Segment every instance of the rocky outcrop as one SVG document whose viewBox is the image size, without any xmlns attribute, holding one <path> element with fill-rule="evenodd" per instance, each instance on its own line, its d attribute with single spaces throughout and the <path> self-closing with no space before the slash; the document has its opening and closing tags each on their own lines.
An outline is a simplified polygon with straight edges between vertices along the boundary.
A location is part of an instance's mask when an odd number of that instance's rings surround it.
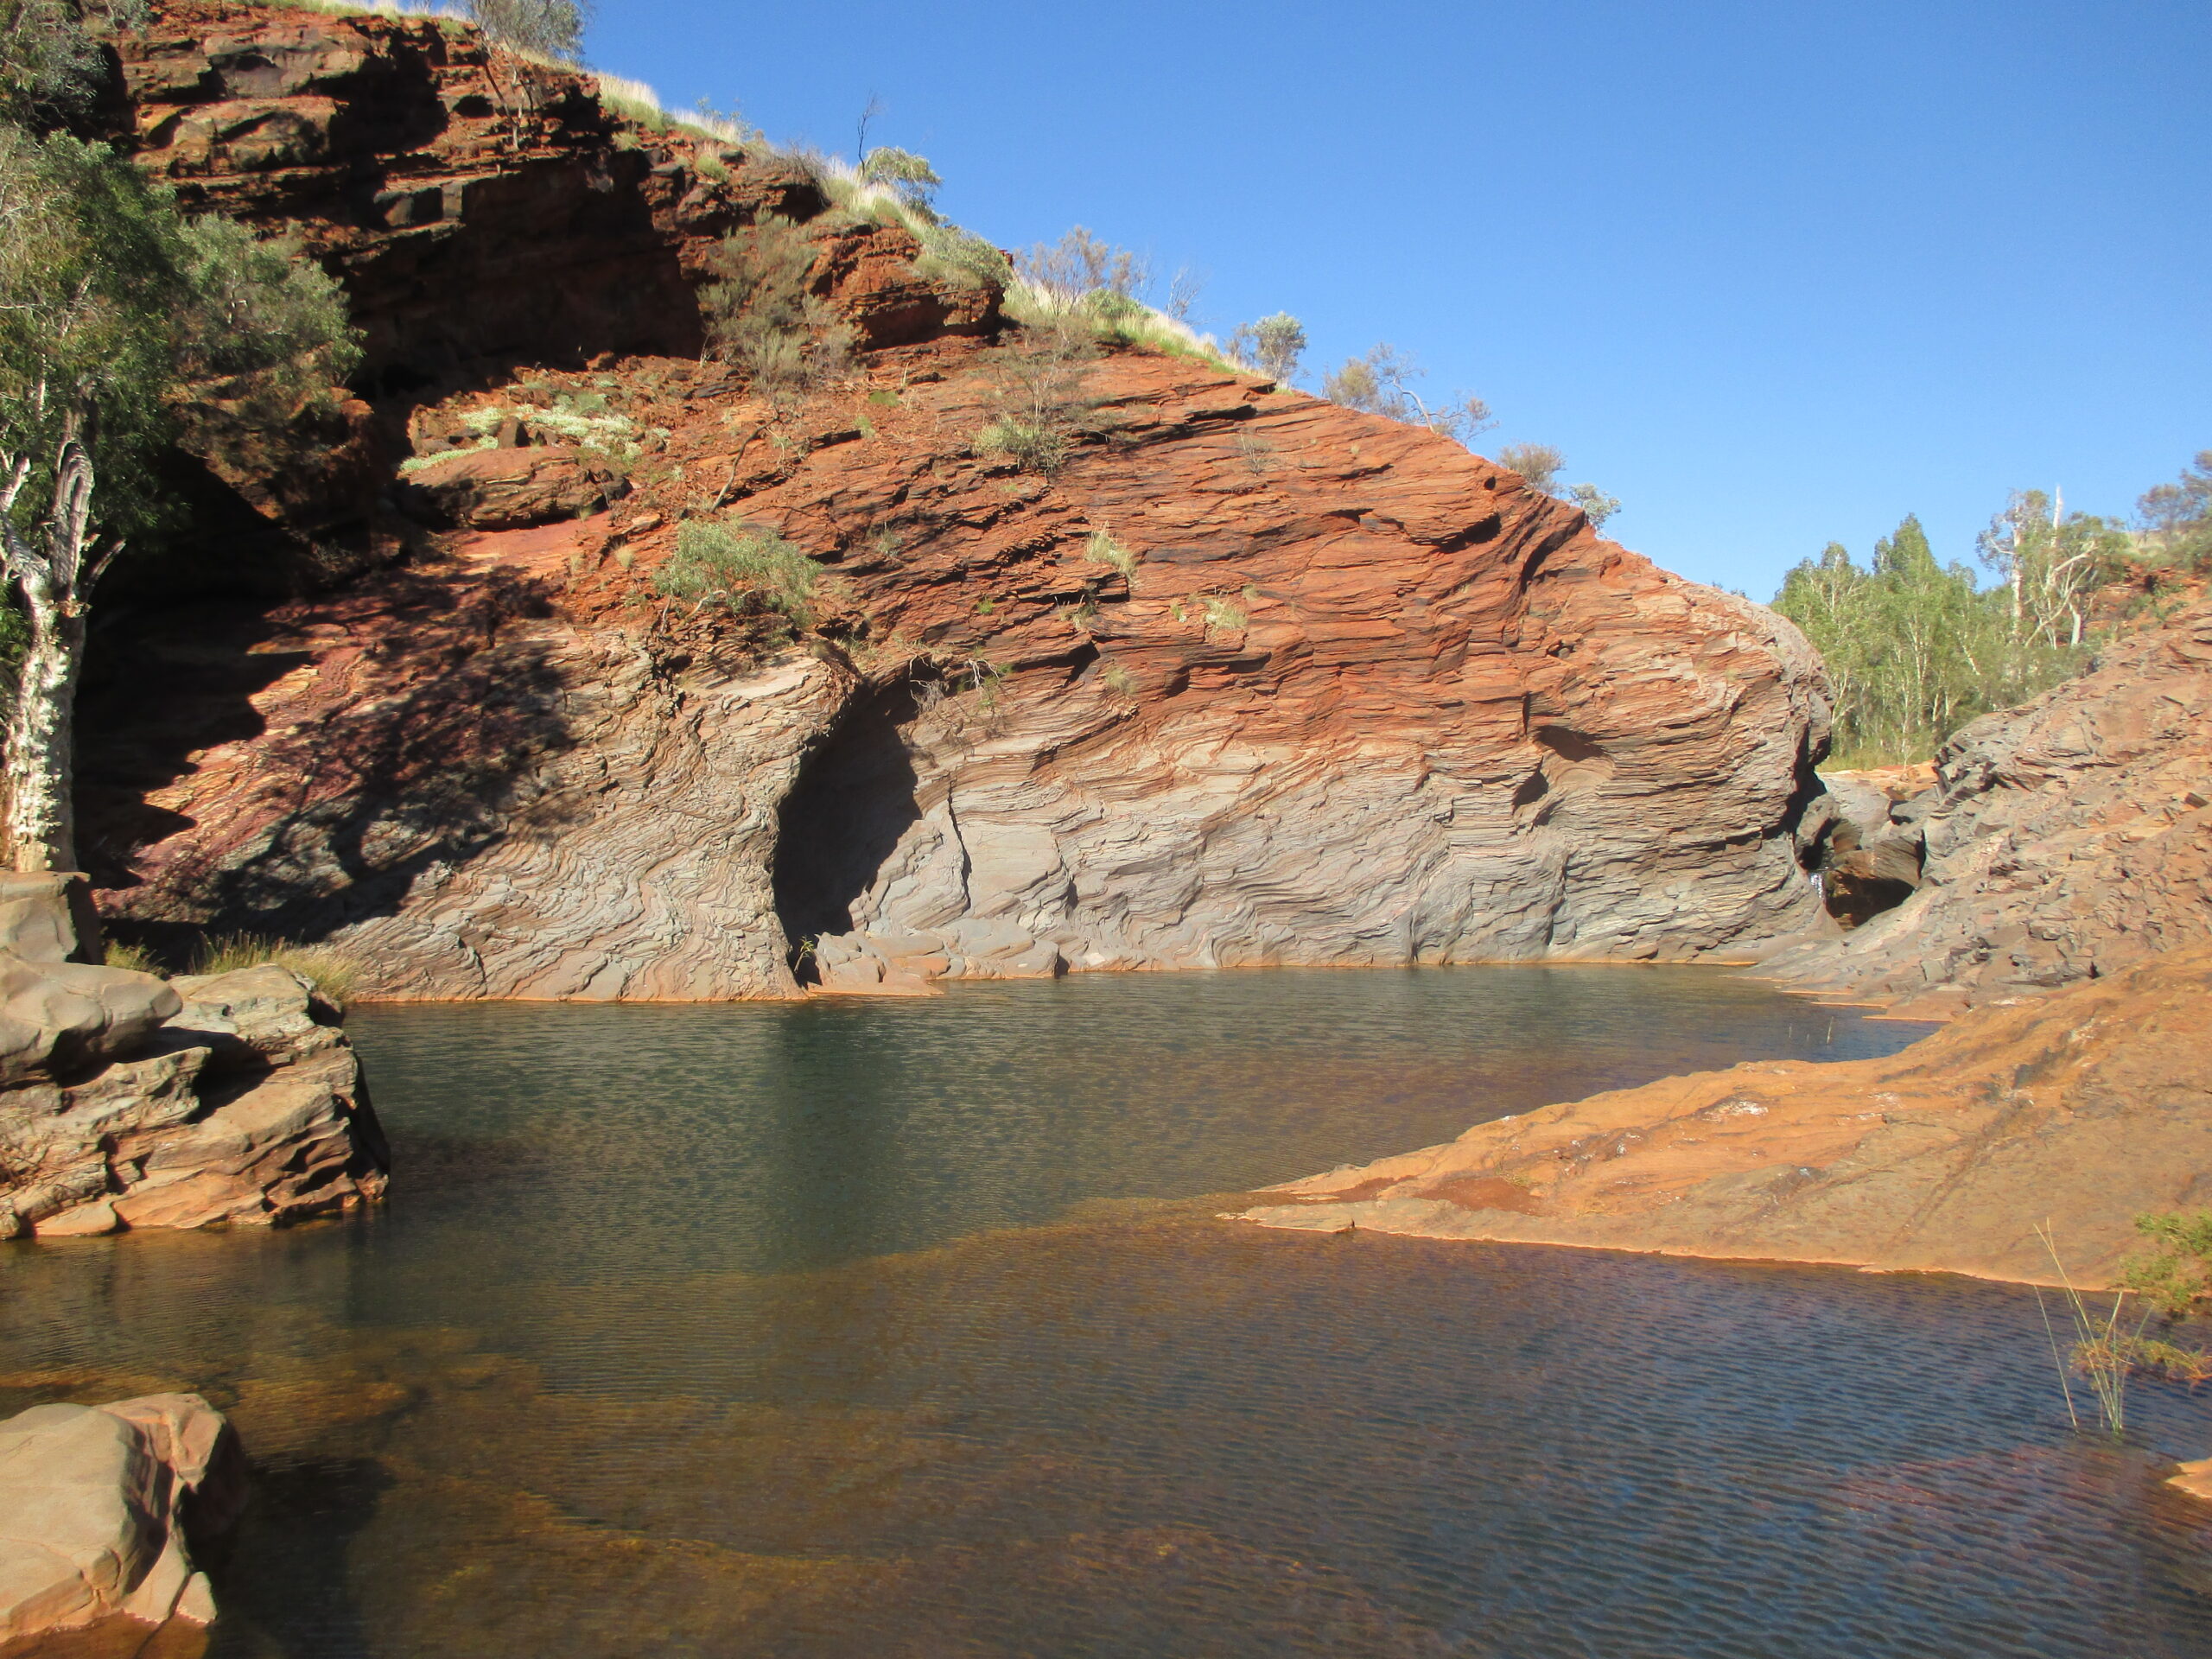
<svg viewBox="0 0 2212 1659">
<path fill-rule="evenodd" d="M 2166 620 L 2120 636 L 2088 673 L 2014 709 L 1988 715 L 1965 727 L 1937 754 L 1936 785 L 1895 808 L 1878 846 L 1925 845 L 1919 888 L 1842 939 L 1802 945 L 1776 957 L 1766 969 L 1799 988 L 1890 1004 L 1901 1014 L 1942 1017 L 1965 1007 L 2113 974 L 2154 953 L 2212 940 L 2212 603 L 2198 601 Z"/>
<path fill-rule="evenodd" d="M 244 1458 L 224 1418 L 196 1395 L 157 1395 L 96 1407 L 58 1403 L 35 1407 L 0 1423 L 0 1645 L 118 1617 L 156 1626 L 172 1618 L 204 1625 L 213 1619 L 216 1607 L 207 1576 L 194 1567 L 188 1534 L 205 1541 L 226 1529 L 243 1498 Z"/>
<path fill-rule="evenodd" d="M 94 835 L 132 849 L 104 902 L 143 931 L 206 923 L 340 941 L 371 966 L 379 995 L 715 996 L 788 993 L 792 960 L 846 986 L 1077 969 L 1729 954 L 1797 925 L 1815 904 L 1789 837 L 1826 720 L 1816 664 L 1795 631 L 1755 605 L 1669 576 L 1592 533 L 1580 514 L 1448 441 L 1188 359 L 1118 352 L 1089 371 L 1101 430 L 1050 480 L 976 448 L 1004 359 L 958 345 L 893 361 L 795 413 L 764 405 L 721 369 L 649 359 L 482 395 L 493 404 L 594 391 L 639 429 L 669 434 L 615 513 L 452 541 L 448 557 L 270 614 L 173 623 L 189 646 L 146 645 L 172 693 L 163 710 L 129 709 L 135 753 L 103 753 Z M 720 506 L 722 519 L 776 530 L 819 564 L 814 636 L 779 644 L 780 616 L 673 602 L 653 584 L 685 518 Z"/>
<path fill-rule="evenodd" d="M 14 949 L 40 948 L 43 956 L 0 955 L 0 1238 L 95 1235 L 124 1229 L 283 1222 L 349 1208 L 382 1195 L 388 1158 L 351 1048 L 336 1026 L 337 1013 L 295 974 L 275 965 L 176 980 L 67 962 L 77 942 L 64 890 L 73 876 L 0 877 L 0 906 L 44 912 L 43 925 L 18 929 Z"/>
<path fill-rule="evenodd" d="M 1110 348 L 1059 396 L 1072 453 L 1048 476 L 980 442 L 1042 349 L 1001 321 L 995 289 L 925 280 L 908 232 L 827 208 L 820 178 L 788 156 L 616 118 L 588 76 L 508 60 L 450 21 L 180 2 L 121 54 L 127 99 L 116 119 L 143 163 L 200 203 L 300 237 L 346 282 L 370 341 L 376 517 L 412 560 L 308 602 L 171 606 L 107 635 L 133 671 L 87 690 L 81 810 L 111 917 L 150 942 L 205 923 L 346 944 L 385 995 L 721 996 L 788 994 L 802 976 L 849 989 L 919 988 L 933 977 L 1242 963 L 1739 955 L 1799 925 L 1817 903 L 1790 840 L 1827 729 L 1819 666 L 1795 630 L 1758 606 L 1662 574 L 1513 474 L 1428 432 L 1336 407 L 1201 359 Z M 814 251 L 810 286 L 856 330 L 860 361 L 836 384 L 765 400 L 726 366 L 699 364 L 696 285 L 718 236 L 772 211 L 801 223 Z M 656 581 L 689 518 L 775 531 L 817 569 L 799 626 L 749 590 L 734 607 L 671 598 Z M 154 664 L 168 696 L 152 710 L 134 688 Z"/>
<path fill-rule="evenodd" d="M 2134 1233 L 2133 1217 L 2212 1203 L 2212 948 L 2158 955 L 2120 973 L 2010 1007 L 1982 1007 L 1891 1058 L 1844 1063 L 1764 1062 L 1676 1077 L 1480 1124 L 1449 1144 L 1290 1183 L 1243 1217 L 1272 1226 L 1564 1244 L 1704 1256 L 1815 1262 L 2050 1282 L 2054 1268 L 2036 1228 L 2048 1226 L 2076 1284 L 2108 1285 Z"/>
</svg>

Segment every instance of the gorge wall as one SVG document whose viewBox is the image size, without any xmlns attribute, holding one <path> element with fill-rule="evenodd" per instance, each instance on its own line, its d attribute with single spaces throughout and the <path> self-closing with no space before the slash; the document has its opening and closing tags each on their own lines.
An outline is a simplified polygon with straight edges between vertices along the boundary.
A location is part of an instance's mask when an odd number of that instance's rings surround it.
<svg viewBox="0 0 2212 1659">
<path fill-rule="evenodd" d="M 2087 672 L 2018 707 L 1971 721 L 1941 747 L 1933 785 L 1896 810 L 1894 836 L 1909 836 L 1922 851 L 1917 888 L 1903 903 L 1839 938 L 1808 940 L 1775 956 L 1766 969 L 1803 990 L 1888 1004 L 1898 1014 L 1937 1018 L 2118 973 L 2158 953 L 2212 944 L 2212 602 L 2198 598 L 2116 635 Z"/>
<path fill-rule="evenodd" d="M 1796 632 L 1758 606 L 1661 573 L 1512 474 L 1430 432 L 1348 410 L 1202 359 L 1109 346 L 1084 370 L 1073 453 L 1048 477 L 978 443 L 1034 344 L 1001 320 L 995 287 L 919 276 L 907 232 L 836 210 L 801 161 L 613 118 L 588 77 L 512 61 L 446 22 L 189 3 L 124 48 L 115 130 L 195 200 L 302 238 L 348 286 L 370 353 L 320 474 L 222 481 L 271 536 L 343 553 L 321 590 L 276 601 L 218 583 L 115 619 L 88 696 L 82 813 L 105 913 L 149 941 L 202 925 L 344 943 L 381 995 L 692 998 L 790 993 L 802 976 L 842 989 L 917 988 L 933 976 L 1260 963 L 1738 956 L 1804 923 L 1816 906 L 1791 843 L 1827 728 L 1819 665 Z M 694 289 L 717 237 L 772 210 L 804 225 L 815 289 L 857 329 L 854 372 L 805 397 L 769 401 L 700 349 Z M 804 626 L 762 609 L 677 603 L 654 585 L 687 518 L 774 531 L 819 569 Z"/>
</svg>

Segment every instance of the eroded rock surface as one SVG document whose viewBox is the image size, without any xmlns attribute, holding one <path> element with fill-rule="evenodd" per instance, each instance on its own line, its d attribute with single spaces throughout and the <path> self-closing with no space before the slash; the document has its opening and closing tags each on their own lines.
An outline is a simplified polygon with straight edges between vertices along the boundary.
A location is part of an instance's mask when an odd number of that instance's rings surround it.
<svg viewBox="0 0 2212 1659">
<path fill-rule="evenodd" d="M 167 982 L 147 974 L 0 955 L 0 985 L 28 987 L 10 995 L 0 1035 L 11 1046 L 0 1055 L 0 1238 L 97 1235 L 134 1227 L 276 1223 L 348 1208 L 383 1194 L 388 1157 L 353 1055 L 330 1007 L 295 973 L 272 965 Z M 69 878 L 0 877 L 0 902 L 47 903 L 54 933 L 73 950 L 76 940 L 64 901 L 49 891 Z"/>
<path fill-rule="evenodd" d="M 1592 533 L 1580 514 L 1446 440 L 1185 359 L 1117 353 L 1090 372 L 1112 427 L 1049 481 L 973 448 L 995 383 L 989 354 L 956 346 L 899 391 L 911 362 L 789 416 L 770 410 L 720 369 L 648 359 L 582 378 L 671 438 L 618 513 L 455 541 L 451 557 L 253 620 L 235 660 L 273 671 L 240 700 L 231 663 L 207 667 L 208 626 L 170 662 L 171 706 L 132 732 L 149 765 L 99 827 L 137 848 L 107 904 L 142 926 L 206 922 L 344 943 L 391 995 L 713 996 L 787 993 L 794 947 L 810 940 L 824 982 L 1280 962 L 1389 963 L 1548 957 L 1697 958 L 1788 932 L 1815 904 L 1789 838 L 1826 714 L 1816 664 L 1796 633 L 1762 608 L 1670 576 Z M 776 619 L 670 602 L 652 585 L 683 519 L 723 497 L 818 560 L 827 638 L 778 645 Z M 244 714 L 259 736 L 207 742 Z"/>
<path fill-rule="evenodd" d="M 156 1626 L 173 1618 L 203 1625 L 216 1615 L 209 1580 L 193 1564 L 188 1532 L 210 1538 L 227 1527 L 243 1497 L 243 1457 L 223 1416 L 196 1395 L 158 1395 L 98 1407 L 68 1404 L 39 1405 L 0 1422 L 0 1644 L 120 1616 Z"/>
<path fill-rule="evenodd" d="M 1897 808 L 1894 839 L 1925 842 L 1919 889 L 1841 940 L 1802 945 L 1772 959 L 1770 970 L 1797 988 L 1891 1004 L 1896 1013 L 1941 1017 L 1968 1007 L 2113 974 L 2154 953 L 2212 940 L 2212 604 L 2200 600 L 2166 620 L 2120 636 L 2089 672 L 2021 706 L 1969 723 L 1939 752 L 1935 786 Z"/>
<path fill-rule="evenodd" d="M 2010 1007 L 1981 1007 L 1893 1057 L 1848 1063 L 1761 1062 L 1656 1082 L 1478 1125 L 1452 1143 L 1271 1188 L 1281 1198 L 1243 1215 L 1268 1226 L 1567 1244 L 1707 1256 L 1820 1262 L 2050 1282 L 2053 1265 L 2034 1229 L 2047 1224 L 2076 1283 L 2106 1285 L 2136 1235 L 2133 1217 L 2212 1203 L 2212 947 L 2155 956 L 2128 969 Z"/>
<path fill-rule="evenodd" d="M 354 511 L 412 558 L 325 597 L 272 607 L 213 601 L 118 626 L 135 672 L 158 663 L 165 705 L 87 690 L 82 810 L 111 914 L 149 938 L 202 924 L 341 943 L 371 967 L 375 995 L 704 997 L 789 994 L 798 974 L 843 989 L 918 989 L 938 977 L 1262 963 L 1740 955 L 1797 928 L 1816 904 L 1790 841 L 1828 719 L 1818 664 L 1794 629 L 1759 607 L 1669 576 L 1593 533 L 1580 513 L 1448 441 L 1190 359 L 1109 349 L 1071 396 L 1071 458 L 1046 477 L 982 444 L 1026 347 L 989 282 L 926 279 L 907 231 L 830 209 L 820 179 L 774 152 L 624 123 L 585 75 L 509 59 L 451 21 L 176 0 L 123 56 L 115 126 L 143 165 L 203 205 L 297 237 L 343 280 L 369 342 Z M 701 363 L 697 288 L 718 237 L 772 212 L 800 224 L 814 254 L 807 284 L 857 331 L 855 372 L 810 394 L 763 400 L 727 366 Z M 820 567 L 803 629 L 766 610 L 671 600 L 655 582 L 690 518 L 775 531 Z M 346 493 L 271 479 L 237 486 L 263 512 L 327 528 Z"/>
</svg>

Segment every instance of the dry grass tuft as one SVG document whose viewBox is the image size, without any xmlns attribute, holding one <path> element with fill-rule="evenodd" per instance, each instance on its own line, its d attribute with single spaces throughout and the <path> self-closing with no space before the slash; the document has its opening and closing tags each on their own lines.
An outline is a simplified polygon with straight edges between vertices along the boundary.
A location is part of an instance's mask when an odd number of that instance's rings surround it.
<svg viewBox="0 0 2212 1659">
<path fill-rule="evenodd" d="M 331 945 L 296 944 L 264 936 L 240 934 L 212 937 L 203 941 L 195 953 L 190 972 L 199 976 L 271 964 L 289 969 L 308 981 L 318 993 L 331 1001 L 343 1004 L 354 995 L 364 976 L 359 961 L 343 950 Z"/>
</svg>

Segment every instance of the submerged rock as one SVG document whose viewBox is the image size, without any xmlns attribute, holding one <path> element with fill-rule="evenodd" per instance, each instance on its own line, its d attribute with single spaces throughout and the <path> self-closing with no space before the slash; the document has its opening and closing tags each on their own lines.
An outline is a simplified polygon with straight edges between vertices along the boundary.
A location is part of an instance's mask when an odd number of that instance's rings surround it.
<svg viewBox="0 0 2212 1659">
<path fill-rule="evenodd" d="M 98 1407 L 60 1403 L 37 1406 L 0 1422 L 0 1644 L 119 1616 L 157 1625 L 173 1618 L 203 1625 L 216 1616 L 208 1579 L 193 1563 L 188 1532 L 205 1541 L 229 1527 L 243 1498 L 244 1458 L 225 1419 L 197 1395 L 159 1395 Z"/>
<path fill-rule="evenodd" d="M 301 976 L 274 964 L 165 982 L 150 975 L 0 955 L 0 987 L 14 988 L 0 1018 L 0 1237 L 91 1236 L 134 1227 L 274 1223 L 349 1208 L 383 1195 L 389 1158 L 354 1056 L 330 1007 Z M 45 904 L 53 931 L 74 950 L 76 935 L 62 896 L 39 886 L 49 879 L 0 877 L 0 903 Z"/>
<path fill-rule="evenodd" d="M 1984 1007 L 1892 1057 L 1846 1063 L 1758 1063 L 1672 1078 L 1478 1125 L 1454 1142 L 1270 1188 L 1281 1198 L 1242 1217 L 1268 1226 L 1580 1245 L 1694 1255 L 1834 1262 L 2049 1282 L 2056 1271 L 2036 1229 L 2047 1224 L 2076 1284 L 2108 1285 L 2123 1253 L 2138 1242 L 2133 1217 L 2212 1202 L 2212 947 L 2159 955 L 2119 975 L 2010 1007 Z"/>
</svg>

